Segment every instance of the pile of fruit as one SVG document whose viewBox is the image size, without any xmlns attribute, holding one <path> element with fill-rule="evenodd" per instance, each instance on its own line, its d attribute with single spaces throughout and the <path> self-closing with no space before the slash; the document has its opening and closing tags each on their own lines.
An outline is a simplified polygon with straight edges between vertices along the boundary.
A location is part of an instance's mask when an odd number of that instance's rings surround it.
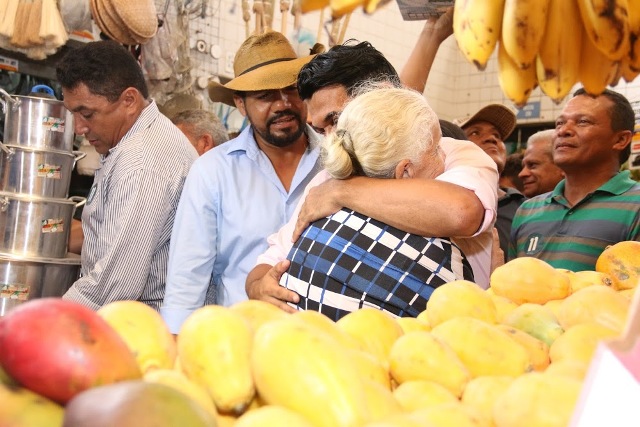
<svg viewBox="0 0 640 427">
<path fill-rule="evenodd" d="M 500 86 L 507 97 L 520 107 L 526 103 L 532 91 L 539 85 L 542 91 L 556 102 L 562 101 L 576 83 L 580 82 L 588 93 L 598 95 L 609 85 L 616 85 L 621 78 L 630 83 L 640 72 L 640 0 L 456 0 L 454 4 L 454 36 L 465 58 L 482 70 L 498 45 L 498 72 Z"/>
<path fill-rule="evenodd" d="M 468 281 L 456 281 L 435 289 L 425 311 L 416 318 L 394 318 L 379 310 L 365 307 L 334 322 L 318 312 L 306 311 L 288 314 L 265 302 L 249 300 L 230 307 L 208 306 L 198 309 L 185 321 L 176 342 L 157 312 L 136 301 L 116 301 L 95 312 L 63 299 L 36 299 L 17 307 L 0 320 L 0 426 L 175 426 L 402 427 L 475 426 L 487 427 L 568 426 L 581 390 L 583 379 L 599 341 L 620 336 L 640 275 L 640 242 L 622 242 L 608 248 L 599 258 L 596 270 L 576 273 L 554 268 L 535 258 L 518 258 L 493 271 L 490 290 L 485 291 Z"/>
</svg>

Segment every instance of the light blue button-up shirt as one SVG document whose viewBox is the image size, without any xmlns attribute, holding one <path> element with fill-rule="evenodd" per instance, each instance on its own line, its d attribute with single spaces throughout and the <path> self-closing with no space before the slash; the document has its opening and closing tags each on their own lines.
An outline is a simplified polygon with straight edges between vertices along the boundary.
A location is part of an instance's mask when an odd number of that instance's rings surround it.
<svg viewBox="0 0 640 427">
<path fill-rule="evenodd" d="M 308 126 L 309 147 L 300 160 L 288 193 L 284 188 L 269 159 L 259 148 L 253 136 L 252 127 L 247 127 L 238 137 L 207 152 L 194 163 L 186 180 L 178 208 L 171 237 L 166 291 L 161 313 L 172 333 L 178 333 L 183 321 L 196 309 L 206 304 L 230 305 L 246 299 L 245 281 L 257 258 L 268 247 L 267 238 L 289 220 L 307 185 L 320 169 L 317 135 Z"/>
</svg>

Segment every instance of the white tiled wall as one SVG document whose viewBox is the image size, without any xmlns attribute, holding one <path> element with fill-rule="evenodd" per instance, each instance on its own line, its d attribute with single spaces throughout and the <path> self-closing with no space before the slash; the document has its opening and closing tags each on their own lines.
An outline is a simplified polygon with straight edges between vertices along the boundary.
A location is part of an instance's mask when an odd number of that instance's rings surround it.
<svg viewBox="0 0 640 427">
<path fill-rule="evenodd" d="M 495 53 L 484 71 L 479 71 L 465 60 L 458 49 L 453 36 L 444 42 L 439 51 L 430 75 L 425 94 L 431 105 L 441 118 L 451 120 L 463 118 L 470 115 L 488 103 L 501 103 L 515 108 L 511 102 L 503 96 L 498 84 Z M 365 15 L 360 9 L 353 13 L 348 24 L 345 39 L 354 38 L 360 41 L 367 40 L 380 50 L 398 70 L 402 68 L 425 22 L 403 21 L 394 0 L 372 15 Z M 233 77 L 229 70 L 233 69 L 228 62 L 245 38 L 245 24 L 242 18 L 241 0 L 209 0 L 209 15 L 200 23 L 200 18 L 192 18 L 191 37 L 208 38 L 207 42 L 220 46 L 221 53 L 218 59 L 207 56 L 206 66 L 196 66 L 193 71 L 195 77 L 213 77 L 216 73 L 224 79 Z M 324 28 L 320 28 L 320 12 L 304 14 L 301 19 L 302 31 L 295 34 L 293 27 L 293 16 L 287 15 L 287 35 L 294 46 L 299 48 L 299 54 L 306 54 L 320 33 L 319 43 L 328 44 L 328 37 Z M 537 88 L 532 94 L 529 101 L 539 101 L 541 108 L 539 118 L 522 120 L 521 123 L 552 122 L 561 110 L 562 104 L 556 105 Z M 621 82 L 614 90 L 620 91 L 631 101 L 640 101 L 640 77 L 631 84 Z M 242 118 L 232 111 L 227 119 L 232 130 L 241 126 Z M 278 0 L 275 4 L 273 28 L 280 30 L 282 21 Z M 221 115 L 227 115 L 228 109 L 220 105 L 210 105 Z M 249 29 L 254 29 L 255 21 L 252 15 Z M 156 0 L 159 8 L 167 0 Z M 201 96 L 206 99 L 206 92 L 202 90 Z M 194 55 L 201 54 L 192 49 Z M 328 21 L 326 16 L 322 22 Z"/>
</svg>

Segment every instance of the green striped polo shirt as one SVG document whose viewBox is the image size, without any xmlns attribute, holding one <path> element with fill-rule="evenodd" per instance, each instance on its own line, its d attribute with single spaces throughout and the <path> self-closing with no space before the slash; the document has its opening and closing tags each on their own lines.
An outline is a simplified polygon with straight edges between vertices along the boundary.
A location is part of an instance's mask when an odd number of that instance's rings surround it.
<svg viewBox="0 0 640 427">
<path fill-rule="evenodd" d="M 531 256 L 544 260 L 556 268 L 561 268 L 574 271 L 593 270 L 598 257 L 607 246 L 626 240 L 640 241 L 640 184 L 630 178 L 629 171 L 623 171 L 613 177 L 603 185 L 571 208 L 564 196 L 565 180 L 561 181 L 552 192 L 540 195 L 525 201 L 517 211 L 512 224 L 509 251 L 509 260 L 516 257 Z"/>
</svg>

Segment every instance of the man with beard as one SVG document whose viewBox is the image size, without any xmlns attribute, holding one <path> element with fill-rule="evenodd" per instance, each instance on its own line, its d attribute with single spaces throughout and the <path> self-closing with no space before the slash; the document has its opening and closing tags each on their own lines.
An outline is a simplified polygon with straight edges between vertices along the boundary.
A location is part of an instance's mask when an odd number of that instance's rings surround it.
<svg viewBox="0 0 640 427">
<path fill-rule="evenodd" d="M 289 220 L 307 184 L 320 169 L 315 133 L 305 123 L 307 109 L 297 93 L 296 78 L 300 69 L 312 56 L 298 58 L 285 36 L 276 32 L 250 36 L 240 47 L 234 59 L 234 79 L 223 85 L 212 83 L 208 89 L 212 100 L 235 106 L 251 123 L 238 137 L 207 152 L 195 162 L 188 176 L 180 202 L 172 235 L 166 293 L 161 312 L 171 331 L 177 335 L 184 320 L 196 309 L 206 304 L 232 305 L 247 298 L 244 287 L 245 279 L 256 259 L 268 246 L 266 238 Z"/>
</svg>

